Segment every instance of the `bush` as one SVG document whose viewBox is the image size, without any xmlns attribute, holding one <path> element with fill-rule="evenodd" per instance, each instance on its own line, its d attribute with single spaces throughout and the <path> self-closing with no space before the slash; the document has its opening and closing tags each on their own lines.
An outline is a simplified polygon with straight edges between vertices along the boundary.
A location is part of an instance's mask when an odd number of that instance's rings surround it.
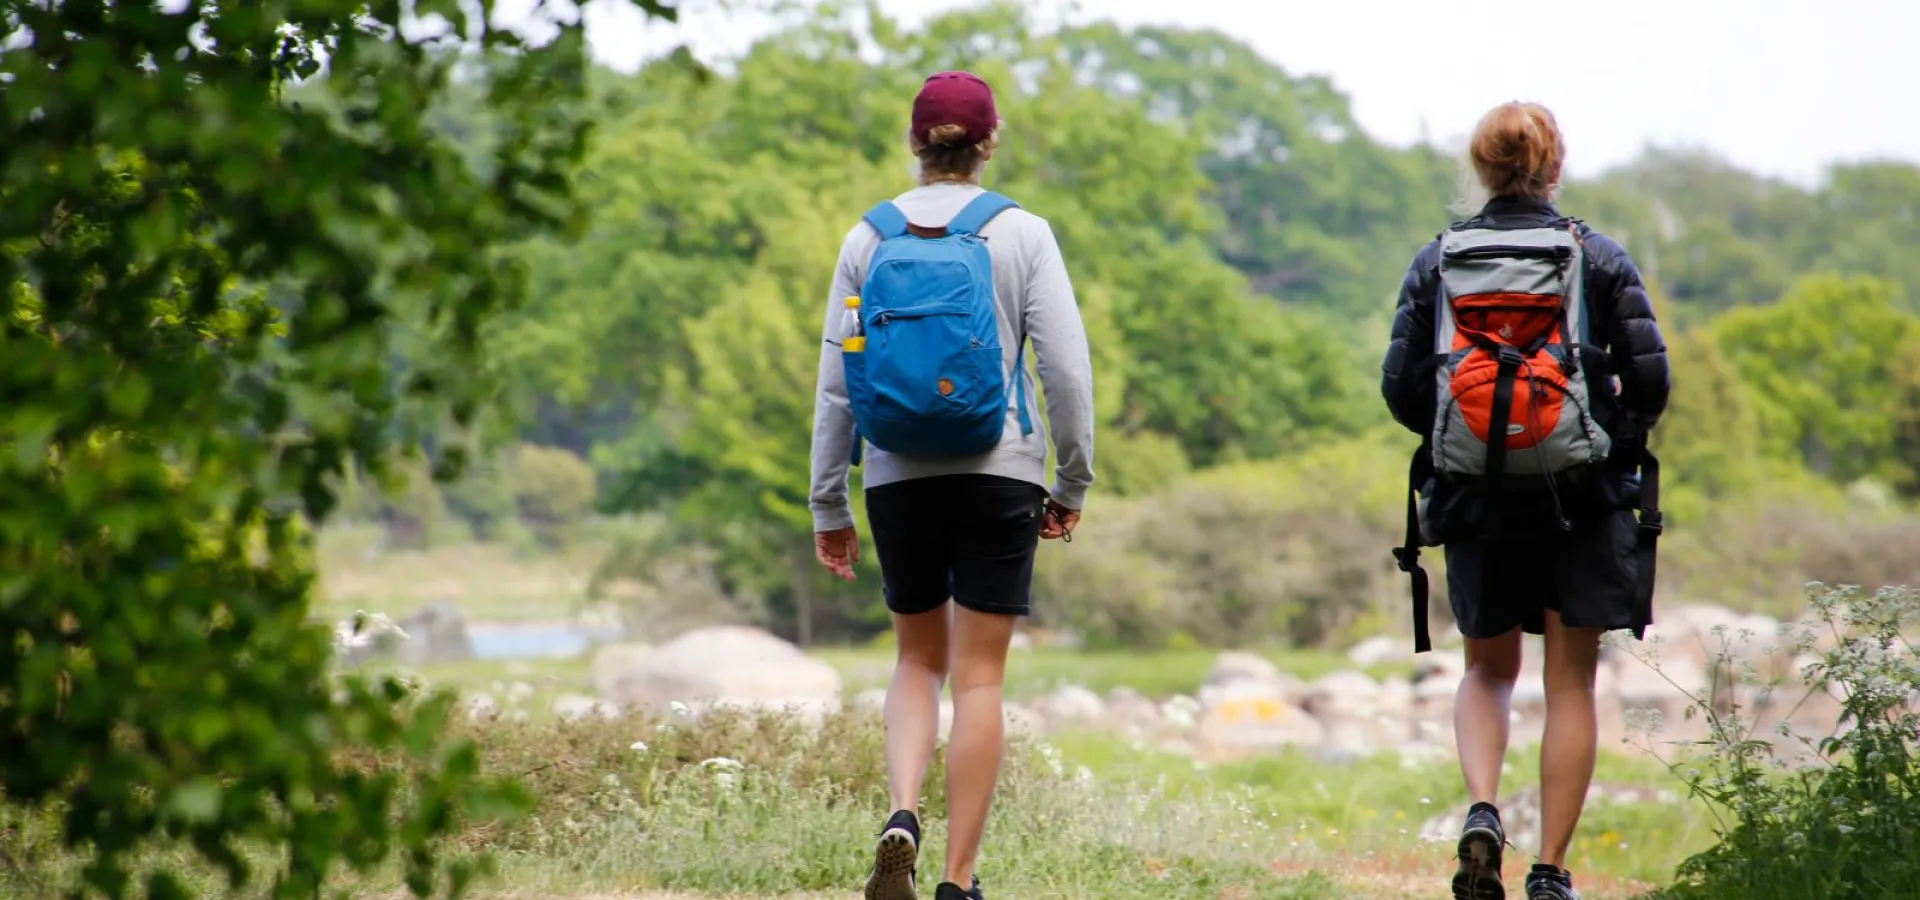
<svg viewBox="0 0 1920 900">
<path fill-rule="evenodd" d="M 1701 521 L 1674 524 L 1661 546 L 1662 596 L 1680 595 L 1695 601 L 1716 602 L 1743 609 L 1759 609 L 1788 619 L 1799 612 L 1798 605 L 1768 601 L 1782 596 L 1784 588 L 1815 582 L 1830 584 L 1920 584 L 1920 515 L 1867 503 L 1815 502 L 1807 495 L 1777 494 L 1722 505 Z"/>
<path fill-rule="evenodd" d="M 720 624 L 765 624 L 765 607 L 745 605 L 726 591 L 718 567 L 718 554 L 709 547 L 688 542 L 670 520 L 657 514 L 610 521 L 604 531 L 610 547 L 587 586 L 588 597 L 613 602 L 619 610 L 625 633 L 633 640 L 660 641 L 691 628 Z"/>
<path fill-rule="evenodd" d="M 1323 646 L 1407 627 L 1408 583 L 1388 552 L 1403 539 L 1406 462 L 1415 439 L 1403 432 L 1380 431 L 1277 462 L 1246 463 L 1199 472 L 1144 497 L 1095 502 L 1071 545 L 1044 544 L 1036 572 L 1037 620 L 1078 630 L 1094 645 L 1164 648 L 1173 640 L 1192 640 L 1209 647 L 1255 643 Z M 1695 511 L 1672 515 L 1661 547 L 1659 604 L 1678 598 L 1789 617 L 1797 611 L 1768 600 L 1810 581 L 1867 584 L 1920 583 L 1920 515 L 1865 482 L 1844 490 L 1809 476 L 1799 466 L 1760 467 L 1764 492 L 1725 500 L 1666 472 L 1675 483 L 1663 506 Z M 1432 548 L 1421 559 L 1431 578 L 1436 629 L 1448 618 L 1444 554 Z"/>
<path fill-rule="evenodd" d="M 1380 626 L 1380 615 L 1401 609 L 1407 588 L 1388 551 L 1399 538 L 1398 501 L 1404 498 L 1405 444 L 1379 436 L 1322 448 L 1283 463 L 1244 464 L 1207 472 L 1140 499 L 1092 508 L 1073 545 L 1046 547 L 1037 574 L 1038 615 L 1046 624 L 1072 626 L 1094 644 L 1160 647 L 1176 634 L 1209 646 L 1230 646 L 1278 638 L 1298 646 L 1319 646 Z"/>
<path fill-rule="evenodd" d="M 1675 765 L 1695 795 L 1710 802 L 1720 814 L 1719 843 L 1680 866 L 1680 883 L 1661 894 L 1669 900 L 1724 898 L 1816 900 L 1920 896 L 1920 730 L 1920 661 L 1906 635 L 1920 622 L 1920 592 L 1888 587 L 1868 596 L 1856 588 L 1812 585 L 1810 594 L 1818 625 L 1801 634 L 1795 651 L 1816 656 L 1806 669 L 1807 690 L 1836 696 L 1844 712 L 1840 733 L 1822 740 L 1759 737 L 1743 707 L 1723 711 L 1709 699 L 1700 697 L 1693 711 L 1709 719 L 1709 754 Z M 1816 755 L 1816 764 L 1788 769 L 1783 748 L 1795 745 Z"/>
<path fill-rule="evenodd" d="M 512 451 L 508 472 L 514 504 L 522 521 L 550 544 L 558 543 L 566 530 L 591 514 L 597 492 L 596 475 L 587 462 L 564 448 L 521 443 Z"/>
</svg>

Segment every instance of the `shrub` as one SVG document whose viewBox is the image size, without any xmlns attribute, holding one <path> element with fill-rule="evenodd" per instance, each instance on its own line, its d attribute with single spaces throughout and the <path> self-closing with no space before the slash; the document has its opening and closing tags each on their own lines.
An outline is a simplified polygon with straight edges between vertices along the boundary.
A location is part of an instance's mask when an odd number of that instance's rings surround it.
<svg viewBox="0 0 1920 900">
<path fill-rule="evenodd" d="M 1071 546 L 1048 546 L 1037 574 L 1038 616 L 1048 624 L 1072 626 L 1095 644 L 1160 647 L 1175 634 L 1215 647 L 1278 639 L 1297 645 L 1319 645 L 1351 637 L 1359 624 L 1377 625 L 1377 613 L 1403 601 L 1405 584 L 1388 551 L 1398 540 L 1397 501 L 1404 497 L 1405 443 L 1376 436 L 1319 449 L 1282 463 L 1245 464 L 1206 472 L 1139 500 L 1102 505 L 1091 511 Z"/>
<path fill-rule="evenodd" d="M 555 542 L 564 529 L 580 521 L 592 512 L 597 489 L 594 471 L 586 461 L 564 448 L 522 444 L 513 449 L 508 472 L 515 506 L 521 519 L 545 539 Z"/>
<path fill-rule="evenodd" d="M 1818 741 L 1786 735 L 1769 740 L 1756 734 L 1747 707 L 1725 708 L 1701 697 L 1692 712 L 1708 717 L 1707 754 L 1675 765 L 1695 796 L 1705 799 L 1719 812 L 1718 844 L 1686 861 L 1679 869 L 1680 882 L 1661 895 L 1670 900 L 1706 900 L 1725 897 L 1809 900 L 1920 896 L 1920 747 L 1915 747 L 1920 728 L 1920 661 L 1906 635 L 1920 622 L 1920 592 L 1888 587 L 1868 596 L 1857 588 L 1811 585 L 1810 596 L 1818 624 L 1800 635 L 1796 651 L 1815 656 L 1804 672 L 1808 690 L 1836 696 L 1843 710 L 1840 733 Z M 1814 765 L 1788 768 L 1783 748 L 1796 745 L 1816 756 Z"/>
<path fill-rule="evenodd" d="M 603 530 L 610 547 L 588 583 L 587 594 L 591 599 L 610 601 L 618 608 L 626 635 L 636 640 L 659 641 L 690 628 L 718 624 L 765 623 L 764 607 L 745 605 L 727 591 L 718 568 L 718 554 L 710 548 L 689 542 L 670 520 L 658 514 L 611 520 Z"/>
<path fill-rule="evenodd" d="M 1756 497 L 1740 503 L 1724 504 L 1703 520 L 1676 524 L 1660 547 L 1663 596 L 1683 595 L 1691 600 L 1715 602 L 1790 617 L 1798 612 L 1798 604 L 1771 603 L 1786 587 L 1818 582 L 1829 584 L 1920 584 L 1920 517 L 1899 509 L 1879 509 L 1870 504 L 1812 503 L 1790 494 Z"/>
</svg>

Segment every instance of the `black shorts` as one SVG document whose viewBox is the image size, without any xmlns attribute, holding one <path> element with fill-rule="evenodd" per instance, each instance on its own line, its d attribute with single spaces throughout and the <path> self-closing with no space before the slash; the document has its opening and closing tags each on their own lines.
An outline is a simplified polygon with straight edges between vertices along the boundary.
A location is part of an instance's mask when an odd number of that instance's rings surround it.
<svg viewBox="0 0 1920 900">
<path fill-rule="evenodd" d="M 950 598 L 963 607 L 982 612 L 1021 616 L 1032 613 L 1030 592 L 1034 560 L 1047 492 L 1040 485 L 1003 477 L 974 474 L 911 479 L 866 490 L 867 513 L 883 581 L 886 606 L 896 614 L 910 615 L 936 610 Z"/>
<path fill-rule="evenodd" d="M 1567 627 L 1623 629 L 1643 626 L 1636 601 L 1638 522 L 1632 510 L 1620 510 L 1580 524 L 1571 532 L 1548 531 L 1537 537 L 1517 537 L 1491 542 L 1468 537 L 1450 542 L 1445 548 L 1449 601 L 1460 632 L 1468 638 L 1493 638 L 1519 628 L 1530 634 L 1544 633 L 1544 609 L 1556 610 Z"/>
</svg>

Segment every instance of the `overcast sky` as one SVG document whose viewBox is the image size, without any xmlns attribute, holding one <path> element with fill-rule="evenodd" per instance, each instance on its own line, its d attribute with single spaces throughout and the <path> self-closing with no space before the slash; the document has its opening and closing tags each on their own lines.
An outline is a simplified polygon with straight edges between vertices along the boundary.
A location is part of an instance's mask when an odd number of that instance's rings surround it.
<svg viewBox="0 0 1920 900">
<path fill-rule="evenodd" d="M 1076 10 L 1043 0 L 1042 21 L 1104 19 L 1218 28 L 1243 38 L 1291 73 L 1327 75 L 1351 99 L 1356 117 L 1372 136 L 1392 143 L 1460 139 L 1487 107 L 1510 98 L 1536 99 L 1553 108 L 1569 138 L 1569 171 L 1580 177 L 1633 158 L 1646 144 L 1706 146 L 1748 168 L 1810 184 L 1828 162 L 1880 157 L 1920 162 L 1920 0 L 1614 0 L 1610 2 L 1495 2 L 1483 0 L 1079 0 Z M 590 36 L 597 58 L 627 70 L 649 55 L 686 42 L 704 59 L 740 51 L 770 26 L 766 16 L 716 11 L 711 0 L 691 0 L 679 26 L 645 22 L 623 4 L 597 0 L 588 6 Z M 945 9 L 973 4 L 960 0 L 879 0 L 882 8 L 910 24 Z"/>
</svg>

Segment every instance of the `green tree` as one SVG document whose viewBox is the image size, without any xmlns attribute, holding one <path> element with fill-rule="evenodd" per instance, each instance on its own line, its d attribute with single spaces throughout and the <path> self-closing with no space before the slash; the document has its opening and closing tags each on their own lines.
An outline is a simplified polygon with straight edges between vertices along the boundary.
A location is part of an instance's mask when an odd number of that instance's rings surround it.
<svg viewBox="0 0 1920 900">
<path fill-rule="evenodd" d="M 513 495 L 514 507 L 519 519 L 531 527 L 544 542 L 551 546 L 560 544 L 567 530 L 582 521 L 592 512 L 597 488 L 593 469 L 576 454 L 563 448 L 521 443 L 510 450 L 505 474 Z"/>
<path fill-rule="evenodd" d="M 1154 117 L 1178 119 L 1206 144 L 1201 169 L 1217 186 L 1211 194 L 1229 226 L 1207 234 L 1220 257 L 1245 275 L 1255 292 L 1334 312 L 1347 319 L 1363 317 L 1392 294 L 1413 251 L 1446 224 L 1452 165 L 1429 147 L 1400 152 L 1373 142 L 1353 119 L 1347 98 L 1324 78 L 1291 75 L 1243 42 L 1218 31 L 1150 27 L 1131 29 L 1100 23 L 1068 31 L 1060 40 L 1078 73 L 1109 91 L 1142 104 Z"/>
<path fill-rule="evenodd" d="M 60 807 L 65 841 L 92 850 L 85 887 L 115 898 L 134 891 L 134 853 L 155 841 L 182 841 L 238 885 L 252 877 L 243 850 L 271 848 L 276 897 L 316 896 L 333 870 L 371 868 L 398 855 L 414 893 L 462 889 L 476 871 L 469 859 L 446 866 L 435 845 L 458 816 L 490 817 L 522 806 L 515 790 L 479 777 L 473 747 L 437 740 L 450 695 L 395 714 L 401 686 L 348 679 L 336 697 L 326 629 L 307 621 L 313 579 L 308 524 L 324 523 L 335 504 L 332 485 L 356 457 L 378 472 L 405 422 L 467 421 L 486 394 L 476 370 L 481 322 L 518 302 L 524 284 L 496 251 L 521 236 L 568 225 L 576 212 L 568 175 L 586 136 L 577 101 L 586 60 L 580 27 L 559 23 L 542 47 L 493 28 L 493 3 L 409 6 L 308 1 L 267 4 L 9 3 L 10 48 L 0 60 L 8 138 L 0 144 L 0 356 L 0 498 L 4 589 L 0 591 L 0 778 L 9 804 Z M 484 94 L 494 125 L 485 174 L 422 123 L 458 76 Z M 429 763 L 403 804 L 394 773 L 351 770 L 337 756 L 345 746 L 416 755 Z M 139 888 L 154 899 L 189 896 L 178 875 L 151 870 Z M 298 77 L 316 80 L 327 103 L 285 103 L 281 90 Z M 494 52 L 464 54 L 449 33 Z M 389 366 L 402 340 L 409 344 L 403 368 Z M 438 470 L 456 470 L 460 455 L 448 451 Z"/>
<path fill-rule="evenodd" d="M 1775 304 L 1731 310 L 1713 324 L 1720 350 L 1758 396 L 1763 433 L 1775 453 L 1801 459 L 1813 470 L 1843 482 L 1868 475 L 1890 482 L 1905 481 L 1912 473 L 1901 470 L 1891 449 L 1899 401 L 1893 378 L 1914 334 L 1920 331 L 1920 319 L 1900 309 L 1896 285 L 1872 278 L 1825 276 L 1804 279 L 1790 296 Z"/>
<path fill-rule="evenodd" d="M 1893 439 L 1891 451 L 1896 464 L 1904 474 L 1895 485 L 1911 497 L 1920 497 L 1920 329 L 1914 329 L 1897 353 L 1894 362 L 1892 411 Z"/>
</svg>

